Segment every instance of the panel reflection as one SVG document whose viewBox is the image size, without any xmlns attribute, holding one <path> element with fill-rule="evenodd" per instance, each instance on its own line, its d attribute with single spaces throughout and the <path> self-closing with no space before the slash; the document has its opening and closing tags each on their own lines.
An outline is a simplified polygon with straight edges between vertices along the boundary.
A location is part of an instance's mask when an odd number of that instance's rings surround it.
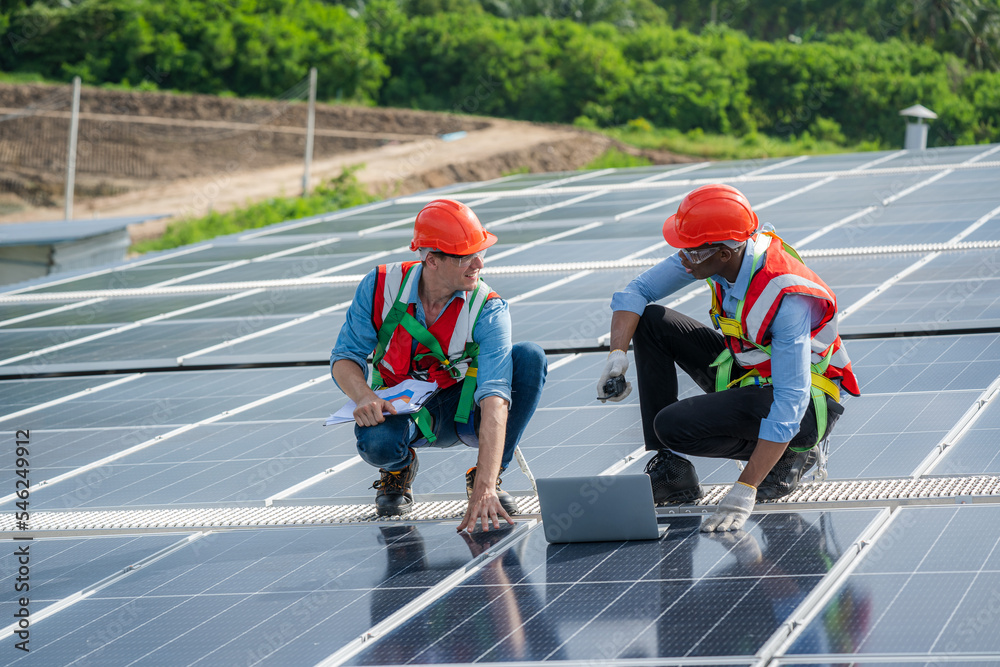
<svg viewBox="0 0 1000 667">
<path fill-rule="evenodd" d="M 846 605 L 865 605 L 844 620 L 838 643 L 823 643 L 822 638 L 808 633 L 799 638 L 789 650 L 789 655 L 818 654 L 904 655 L 952 660 L 967 656 L 990 656 L 994 665 L 1000 652 L 1000 538 L 994 528 L 1000 518 L 1000 507 L 993 505 L 956 505 L 952 506 L 902 508 L 872 546 L 818 619 L 822 619 Z"/>
<path fill-rule="evenodd" d="M 487 662 L 704 656 L 752 656 L 805 597 L 872 520 L 879 510 L 849 510 L 845 511 L 754 515 L 745 531 L 733 534 L 701 534 L 701 517 L 669 517 L 670 530 L 663 540 L 562 545 L 547 545 L 538 526 L 508 551 L 354 659 L 354 664 Z M 812 631 L 824 633 L 844 621 L 835 615 Z M 471 553 L 481 548 L 482 533 L 468 538 Z"/>
</svg>

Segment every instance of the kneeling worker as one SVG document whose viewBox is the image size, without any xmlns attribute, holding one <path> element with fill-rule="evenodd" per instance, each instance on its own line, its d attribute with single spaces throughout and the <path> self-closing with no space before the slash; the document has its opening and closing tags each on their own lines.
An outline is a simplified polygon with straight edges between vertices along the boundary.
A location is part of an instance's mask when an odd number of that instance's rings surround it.
<svg viewBox="0 0 1000 667">
<path fill-rule="evenodd" d="M 500 488 L 500 475 L 508 465 L 539 400 L 548 367 L 542 348 L 529 342 L 511 346 L 511 328 L 508 305 L 479 278 L 487 250 L 498 238 L 484 229 L 474 212 L 462 203 L 444 199 L 432 201 L 417 214 L 410 249 L 419 252 L 421 260 L 377 266 L 360 282 L 330 358 L 334 381 L 358 406 L 354 412 L 357 447 L 362 460 L 381 469 L 375 501 L 378 516 L 406 515 L 413 506 L 412 484 L 419 468 L 416 449 L 424 446 L 447 447 L 463 442 L 478 447 L 477 465 L 465 473 L 469 505 L 459 529 L 473 529 L 479 519 L 484 530 L 517 512 L 516 500 Z M 397 415 L 392 404 L 378 397 L 372 388 L 392 387 L 409 378 L 436 382 L 439 389 L 415 415 Z M 373 354 L 373 387 L 368 384 L 367 355 Z"/>
<path fill-rule="evenodd" d="M 837 330 L 836 295 L 768 226 L 758 230 L 758 218 L 742 192 L 725 185 L 707 185 L 690 192 L 662 228 L 665 240 L 681 251 L 643 273 L 612 298 L 611 350 L 597 388 L 600 400 L 620 401 L 632 390 L 629 383 L 617 397 L 605 391 L 608 381 L 624 374 L 628 367 L 626 348 L 633 341 L 645 449 L 658 452 L 646 465 L 657 503 L 695 500 L 705 495 L 692 463 L 679 454 L 729 458 L 747 462 L 741 476 L 701 529 L 708 531 L 738 530 L 752 511 L 755 501 L 778 498 L 793 491 L 804 473 L 824 457 L 830 432 L 843 410 L 839 403 L 841 389 L 859 396 L 858 384 Z M 702 278 L 708 281 L 712 297 L 711 318 L 717 330 L 654 302 Z M 708 393 L 679 401 L 676 364 Z"/>
</svg>

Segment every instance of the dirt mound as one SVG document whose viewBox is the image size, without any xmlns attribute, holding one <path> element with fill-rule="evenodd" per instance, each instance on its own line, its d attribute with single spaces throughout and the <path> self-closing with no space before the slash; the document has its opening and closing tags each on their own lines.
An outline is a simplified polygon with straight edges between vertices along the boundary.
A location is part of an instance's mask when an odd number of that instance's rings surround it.
<svg viewBox="0 0 1000 667">
<path fill-rule="evenodd" d="M 304 92 L 296 98 L 279 101 L 222 97 L 207 95 L 122 91 L 83 87 L 81 94 L 80 113 L 103 114 L 136 117 L 154 117 L 201 121 L 213 121 L 305 127 L 307 112 Z M 435 135 L 462 130 L 480 129 L 489 124 L 488 119 L 412 110 L 316 104 L 316 126 L 382 133 Z M 70 110 L 72 87 L 34 84 L 0 84 L 0 106 L 7 109 Z"/>
<path fill-rule="evenodd" d="M 301 189 L 307 107 L 302 101 L 251 100 L 198 95 L 129 92 L 89 88 L 82 90 L 74 217 L 163 214 L 175 217 L 228 209 L 268 197 L 297 194 Z M 516 171 L 560 171 L 578 169 L 615 144 L 605 136 L 569 127 L 408 110 L 318 104 L 311 183 L 326 181 L 348 166 L 365 165 L 357 177 L 382 196 L 404 194 L 458 182 L 491 179 Z M 0 222 L 54 219 L 61 217 L 69 125 L 70 86 L 0 85 Z M 136 231 L 141 236 L 156 235 L 166 223 L 158 222 Z M 688 161 L 681 156 L 655 155 L 658 163 Z M 465 131 L 460 140 L 444 141 L 440 136 Z"/>
<path fill-rule="evenodd" d="M 181 95 L 129 92 L 84 88 L 81 93 L 81 117 L 78 137 L 76 196 L 83 198 L 108 196 L 184 178 L 253 171 L 278 164 L 302 161 L 304 153 L 307 106 L 299 100 L 283 101 L 244 100 L 203 95 Z M 0 192 L 5 193 L 9 205 L 18 197 L 25 205 L 60 206 L 64 187 L 71 99 L 69 86 L 21 85 L 0 85 Z M 314 155 L 316 159 L 463 130 L 472 131 L 488 126 L 488 121 L 445 114 L 331 105 L 317 105 Z"/>
</svg>

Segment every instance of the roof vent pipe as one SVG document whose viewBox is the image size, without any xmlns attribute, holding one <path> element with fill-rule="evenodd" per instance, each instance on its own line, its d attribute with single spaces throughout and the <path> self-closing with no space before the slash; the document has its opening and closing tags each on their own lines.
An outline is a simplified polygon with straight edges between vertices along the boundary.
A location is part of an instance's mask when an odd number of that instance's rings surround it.
<svg viewBox="0 0 1000 667">
<path fill-rule="evenodd" d="M 932 120 L 938 118 L 937 114 L 920 104 L 917 104 L 900 111 L 899 115 L 916 119 L 916 122 L 907 122 L 904 148 L 909 151 L 919 151 L 926 150 L 928 131 L 929 126 L 923 123 L 923 119 Z"/>
</svg>

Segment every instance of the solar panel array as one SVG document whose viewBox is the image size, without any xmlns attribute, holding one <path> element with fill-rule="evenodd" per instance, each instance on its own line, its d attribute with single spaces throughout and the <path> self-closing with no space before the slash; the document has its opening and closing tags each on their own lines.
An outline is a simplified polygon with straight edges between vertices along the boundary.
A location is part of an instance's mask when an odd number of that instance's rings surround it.
<svg viewBox="0 0 1000 667">
<path fill-rule="evenodd" d="M 136 259 L 111 267 L 10 286 L 0 294 L 0 419 L 8 454 L 0 460 L 5 618 L 15 621 L 0 632 L 2 664 L 84 665 L 576 663 L 595 660 L 619 665 L 718 664 L 983 664 L 1000 656 L 1000 556 L 995 495 L 957 491 L 909 499 L 873 494 L 823 500 L 825 486 L 870 479 L 872 489 L 910 480 L 962 485 L 1000 474 L 998 393 L 1000 374 L 1000 145 L 525 175 L 449 188 L 286 223 Z M 326 522 L 327 512 L 372 502 L 377 472 L 359 460 L 351 427 L 321 426 L 346 400 L 330 380 L 327 359 L 359 279 L 376 264 L 414 258 L 408 247 L 414 214 L 429 200 L 444 195 L 467 202 L 501 241 L 489 253 L 484 277 L 510 304 L 514 339 L 541 343 L 550 358 L 547 385 L 520 449 L 536 477 L 640 472 L 645 462 L 636 394 L 617 404 L 596 402 L 594 388 L 606 356 L 610 294 L 671 252 L 659 235 L 663 221 L 692 188 L 711 181 L 734 184 L 837 293 L 847 346 L 864 395 L 850 398 L 831 440 L 830 482 L 810 484 L 819 502 L 760 504 L 742 533 L 706 536 L 697 530 L 711 503 L 660 510 L 670 529 L 661 541 L 547 546 L 535 514 L 499 531 L 456 534 L 456 519 L 374 521 L 369 515 Z M 464 499 L 464 475 L 476 453 L 458 447 L 425 453 L 414 487 L 419 502 Z M 30 654 L 17 650 L 16 549 L 31 544 Z M 29 431 L 31 519 L 26 532 L 17 525 L 17 431 Z M 662 303 L 707 322 L 707 288 L 693 284 Z M 739 473 L 730 461 L 694 459 L 703 483 L 728 487 Z M 531 480 L 512 466 L 503 485 L 530 506 Z M 262 521 L 263 513 L 284 511 L 298 520 Z M 701 391 L 682 374 L 682 396 Z"/>
</svg>

